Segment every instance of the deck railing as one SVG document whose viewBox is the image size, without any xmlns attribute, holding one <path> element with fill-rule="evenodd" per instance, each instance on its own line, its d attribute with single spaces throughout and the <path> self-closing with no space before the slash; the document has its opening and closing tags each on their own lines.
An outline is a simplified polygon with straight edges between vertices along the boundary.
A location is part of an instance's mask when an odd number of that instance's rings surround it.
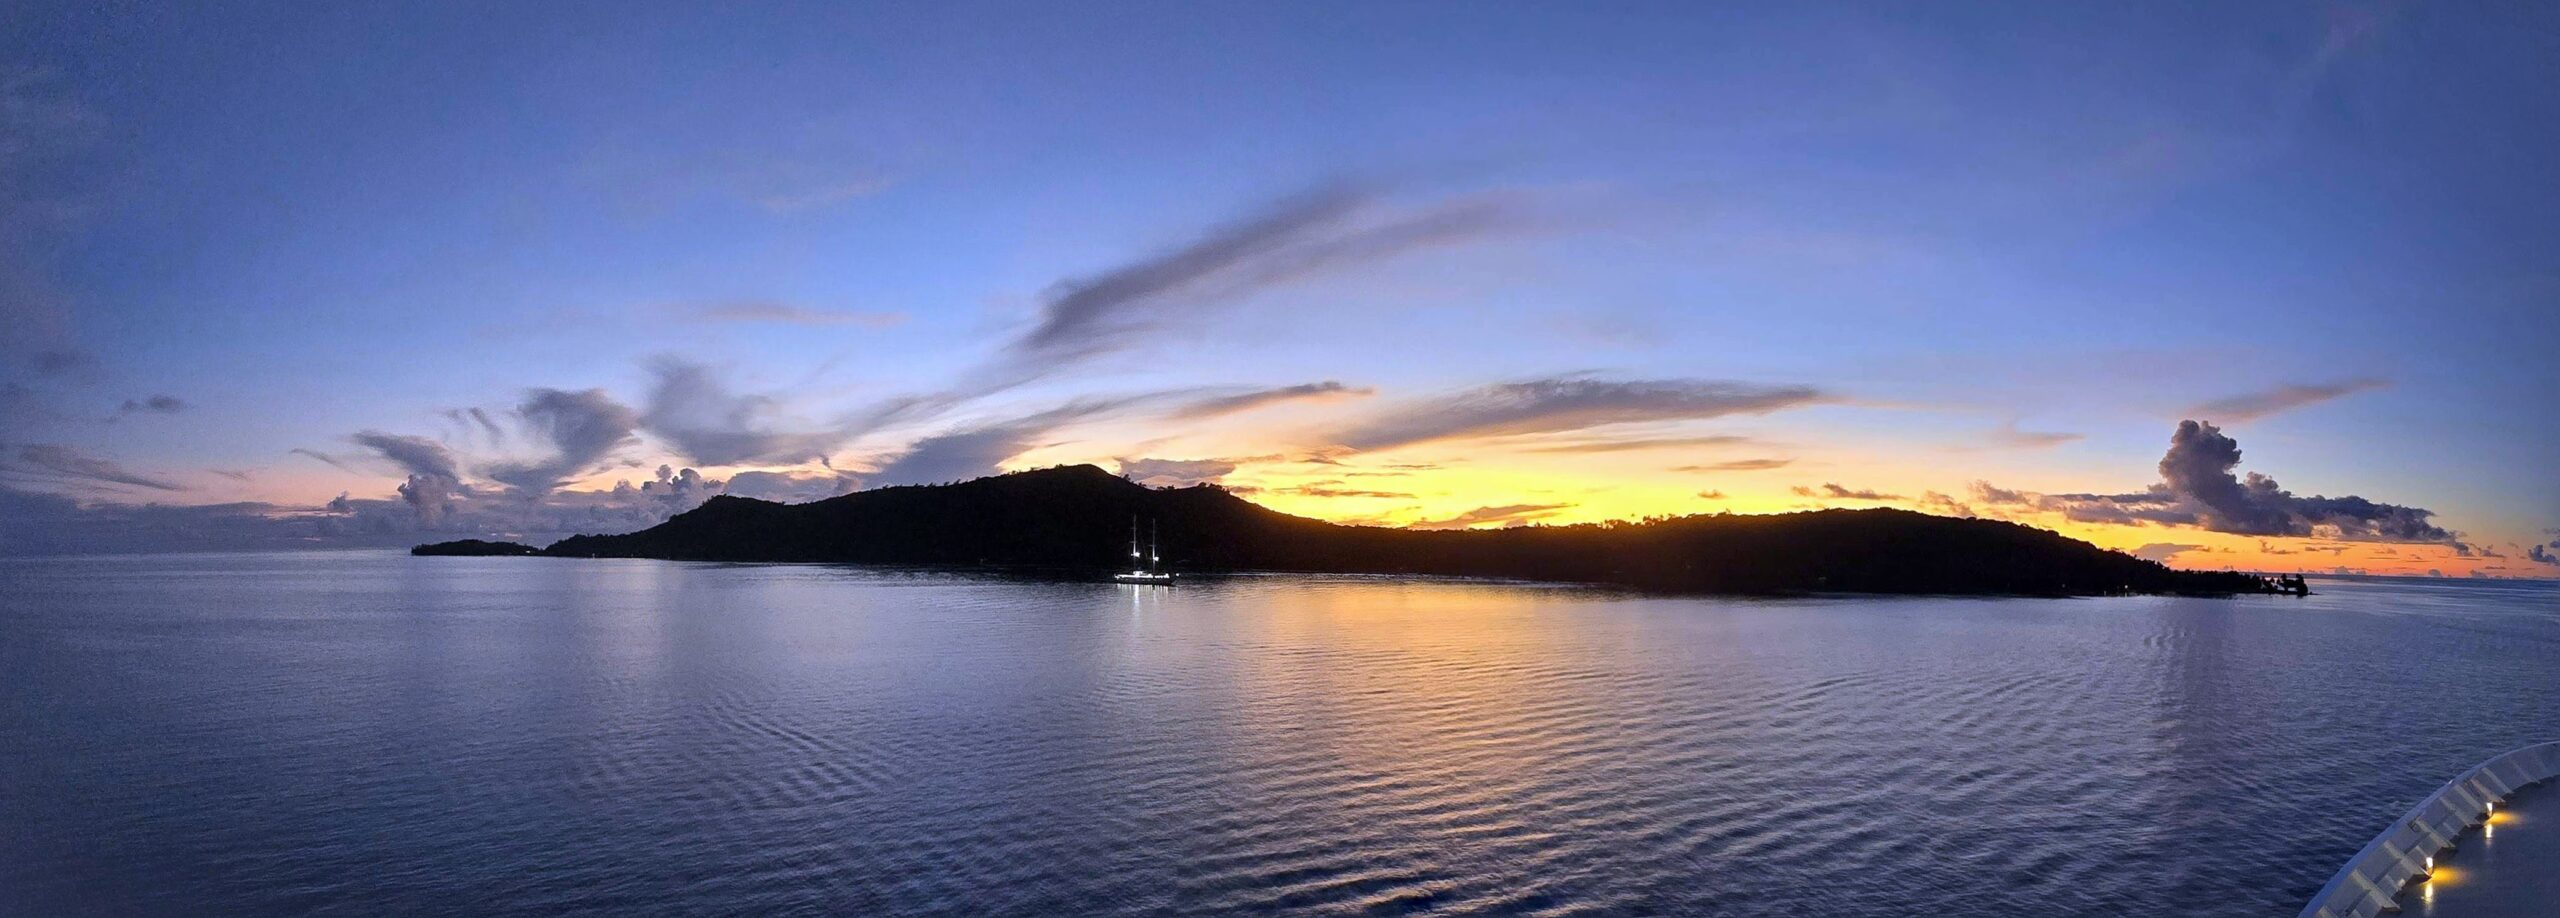
<svg viewBox="0 0 2560 918">
<path fill-rule="evenodd" d="M 2452 847 L 2463 832 L 2484 822 L 2498 805 L 2519 789 L 2560 776 L 2560 741 L 2525 747 L 2491 758 L 2461 775 L 2421 801 L 2386 831 L 2358 852 L 2306 905 L 2299 918 L 2367 918 L 2397 908 L 2396 895 L 2410 880 L 2431 872 L 2434 856 Z"/>
</svg>

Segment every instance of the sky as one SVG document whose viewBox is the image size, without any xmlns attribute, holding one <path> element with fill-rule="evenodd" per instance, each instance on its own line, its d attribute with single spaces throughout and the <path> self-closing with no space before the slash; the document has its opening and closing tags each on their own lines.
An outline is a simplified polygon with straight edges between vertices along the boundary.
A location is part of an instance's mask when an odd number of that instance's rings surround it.
<svg viewBox="0 0 2560 918">
<path fill-rule="evenodd" d="M 755 4 L 9 4 L 0 20 L 0 554 L 395 545 L 460 536 L 529 538 L 639 529 L 721 493 L 786 501 L 1088 461 L 1158 486 L 1212 482 L 1277 509 L 1341 522 L 1441 528 L 1889 506 L 2027 522 L 2187 568 L 2560 576 L 2560 107 L 2560 9 L 2546 4 L 1917 4 Z"/>
</svg>

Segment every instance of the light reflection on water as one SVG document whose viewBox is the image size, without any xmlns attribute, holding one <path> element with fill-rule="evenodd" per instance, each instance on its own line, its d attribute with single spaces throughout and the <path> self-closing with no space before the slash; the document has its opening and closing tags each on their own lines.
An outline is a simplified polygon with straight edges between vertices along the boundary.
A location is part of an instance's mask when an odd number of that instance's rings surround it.
<svg viewBox="0 0 2560 918">
<path fill-rule="evenodd" d="M 1207 578 L 1171 589 L 808 567 L 319 554 L 0 562 L 0 653 L 11 691 L 0 748 L 0 913 L 273 912 L 1297 913 L 2286 914 L 2407 804 L 2479 758 L 2560 733 L 2560 613 L 2550 586 L 2325 581 L 2308 600 L 1703 599 L 1644 597 L 1559 587 L 1308 577 Z"/>
</svg>

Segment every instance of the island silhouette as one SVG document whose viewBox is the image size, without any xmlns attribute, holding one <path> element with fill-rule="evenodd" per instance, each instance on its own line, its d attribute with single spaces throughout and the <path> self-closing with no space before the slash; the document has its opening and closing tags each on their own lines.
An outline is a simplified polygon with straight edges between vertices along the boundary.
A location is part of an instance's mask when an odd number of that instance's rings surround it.
<svg viewBox="0 0 2560 918">
<path fill-rule="evenodd" d="M 514 543 L 471 540 L 417 546 L 421 555 L 517 555 L 748 562 L 824 562 L 917 567 L 969 567 L 1101 572 L 1126 567 L 1130 520 L 1147 519 L 1160 534 L 1164 568 L 1185 573 L 1260 571 L 1432 575 L 1603 584 L 1650 591 L 1747 594 L 1824 592 L 2037 595 L 2181 594 L 2208 595 L 2273 592 L 2272 582 L 2248 573 L 2183 571 L 2033 527 L 2002 521 L 1938 516 L 1896 509 L 1824 510 L 1765 515 L 1695 515 L 1626 522 L 1429 531 L 1338 524 L 1276 512 L 1213 485 L 1153 489 L 1091 465 L 1072 465 L 943 484 L 880 488 L 797 505 L 722 495 L 649 529 L 622 535 L 577 535 L 540 549 Z"/>
</svg>

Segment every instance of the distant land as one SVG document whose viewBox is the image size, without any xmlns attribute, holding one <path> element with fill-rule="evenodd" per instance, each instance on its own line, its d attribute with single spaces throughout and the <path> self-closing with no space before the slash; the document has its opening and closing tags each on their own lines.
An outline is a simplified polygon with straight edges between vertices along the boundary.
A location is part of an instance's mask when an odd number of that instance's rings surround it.
<svg viewBox="0 0 2560 918">
<path fill-rule="evenodd" d="M 431 556 L 500 556 L 541 554 L 541 549 L 519 543 L 502 541 L 487 541 L 476 539 L 461 540 L 415 546 L 411 550 L 412 555 Z"/>
<path fill-rule="evenodd" d="M 547 556 L 760 562 L 827 562 L 898 566 L 959 566 L 1105 571 L 1127 567 L 1130 520 L 1141 519 L 1160 530 L 1165 568 L 1180 572 L 1269 571 L 1439 575 L 1604 584 L 1651 591 L 1762 594 L 1826 592 L 2016 595 L 2229 594 L 2265 592 L 2266 582 L 2250 574 L 2180 571 L 2045 530 L 2003 521 L 1944 517 L 1894 509 L 1828 510 L 1769 515 L 1698 515 L 1645 521 L 1479 530 L 1425 531 L 1342 525 L 1278 513 L 1213 486 L 1152 489 L 1088 464 L 1016 473 L 951 484 L 891 487 L 792 505 L 722 495 L 650 529 L 623 535 L 578 535 L 538 551 Z M 416 555 L 533 554 L 530 546 L 469 540 L 417 546 Z"/>
</svg>

